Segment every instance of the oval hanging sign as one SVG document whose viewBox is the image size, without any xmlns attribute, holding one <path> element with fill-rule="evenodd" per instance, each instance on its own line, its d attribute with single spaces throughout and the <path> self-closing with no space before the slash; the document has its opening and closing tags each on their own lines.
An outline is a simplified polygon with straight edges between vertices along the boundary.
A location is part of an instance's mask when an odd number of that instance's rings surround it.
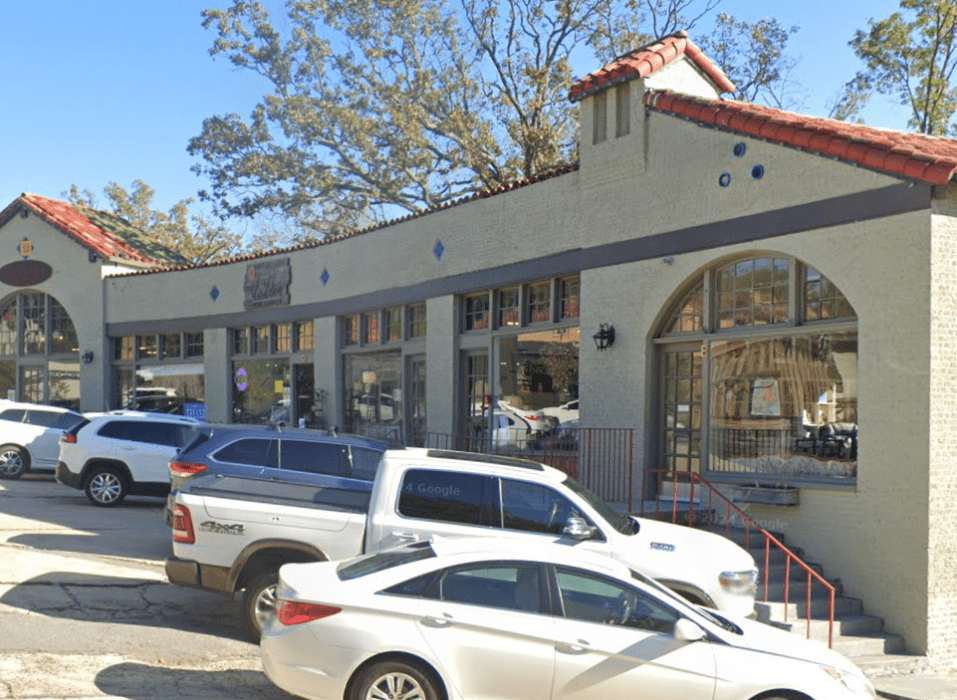
<svg viewBox="0 0 957 700">
<path fill-rule="evenodd" d="M 236 386 L 239 391 L 245 391 L 248 385 L 248 376 L 247 371 L 243 368 L 239 368 L 236 372 L 234 381 Z"/>
<path fill-rule="evenodd" d="M 6 265 L 0 268 L 0 282 L 10 286 L 23 287 L 37 285 L 52 277 L 52 269 L 50 265 L 36 260 L 21 260 Z"/>
</svg>

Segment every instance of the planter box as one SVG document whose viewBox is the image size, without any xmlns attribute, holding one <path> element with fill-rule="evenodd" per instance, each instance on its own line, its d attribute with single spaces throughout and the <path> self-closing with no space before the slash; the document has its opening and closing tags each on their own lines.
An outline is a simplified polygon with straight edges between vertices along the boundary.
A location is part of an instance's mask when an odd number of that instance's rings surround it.
<svg viewBox="0 0 957 700">
<path fill-rule="evenodd" d="M 756 504 L 790 506 L 799 505 L 799 489 L 795 487 L 749 486 L 737 486 L 732 500 L 736 502 Z"/>
</svg>

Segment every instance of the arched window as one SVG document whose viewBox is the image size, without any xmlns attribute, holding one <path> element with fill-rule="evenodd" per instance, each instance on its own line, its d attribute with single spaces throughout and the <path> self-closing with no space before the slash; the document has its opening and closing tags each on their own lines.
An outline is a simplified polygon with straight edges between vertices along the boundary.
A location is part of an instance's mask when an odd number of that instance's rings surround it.
<svg viewBox="0 0 957 700">
<path fill-rule="evenodd" d="M 754 256 L 720 264 L 689 281 L 685 291 L 664 320 L 656 342 L 659 373 L 659 463 L 663 469 L 699 471 L 713 478 L 774 485 L 805 481 L 852 482 L 857 472 L 857 319 L 851 304 L 831 281 L 814 268 L 785 255 Z"/>
<path fill-rule="evenodd" d="M 79 376 L 78 339 L 74 324 L 63 306 L 53 297 L 38 291 L 22 291 L 9 296 L 0 301 L 0 398 L 10 397 L 25 401 L 61 405 L 73 408 L 79 408 Z"/>
</svg>

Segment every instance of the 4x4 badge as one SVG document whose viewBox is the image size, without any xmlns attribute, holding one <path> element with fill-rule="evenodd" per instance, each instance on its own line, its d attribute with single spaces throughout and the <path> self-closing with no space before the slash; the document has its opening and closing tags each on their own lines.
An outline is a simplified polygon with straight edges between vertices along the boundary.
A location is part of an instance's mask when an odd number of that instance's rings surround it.
<svg viewBox="0 0 957 700">
<path fill-rule="evenodd" d="M 223 524 L 212 521 L 205 521 L 199 525 L 198 529 L 201 531 L 219 534 L 231 535 L 244 536 L 244 525 L 240 523 L 234 524 Z"/>
</svg>

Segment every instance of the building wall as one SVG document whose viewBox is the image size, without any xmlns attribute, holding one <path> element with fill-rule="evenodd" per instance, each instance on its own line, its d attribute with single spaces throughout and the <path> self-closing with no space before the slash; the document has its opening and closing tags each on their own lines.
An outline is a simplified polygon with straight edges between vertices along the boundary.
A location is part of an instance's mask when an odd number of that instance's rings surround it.
<svg viewBox="0 0 957 700">
<path fill-rule="evenodd" d="M 55 298 L 64 308 L 73 322 L 77 333 L 80 355 L 89 350 L 94 353 L 94 362 L 88 364 L 80 363 L 80 401 L 83 410 L 102 410 L 106 405 L 106 378 L 103 372 L 103 361 L 107 356 L 107 345 L 102 330 L 104 325 L 103 284 L 101 277 L 102 261 L 90 263 L 85 249 L 32 213 L 24 219 L 16 215 L 3 226 L 3 237 L 8 243 L 0 260 L 0 266 L 22 259 L 17 253 L 16 245 L 25 238 L 33 243 L 33 251 L 29 259 L 44 262 L 51 266 L 53 272 L 49 279 L 33 287 L 15 287 L 0 283 L 0 300 L 19 291 L 41 291 Z"/>
<path fill-rule="evenodd" d="M 957 522 L 957 471 L 953 468 L 957 458 L 957 317 L 957 209 L 957 193 L 950 187 L 935 200 L 931 249 L 932 272 L 930 279 L 930 355 L 931 359 L 930 402 L 929 470 L 927 476 L 928 504 L 920 509 L 915 508 L 910 517 L 920 521 L 929 529 L 927 596 L 928 648 L 935 665 L 945 669 L 957 668 L 957 648 L 954 631 L 957 626 L 957 542 L 953 535 L 953 524 Z"/>
<path fill-rule="evenodd" d="M 885 617 L 888 629 L 904 634 L 912 651 L 926 652 L 954 667 L 957 647 L 946 635 L 957 615 L 954 556 L 947 528 L 952 519 L 950 453 L 957 450 L 949 405 L 955 356 L 952 343 L 954 232 L 952 217 L 921 211 L 819 228 L 811 223 L 803 230 L 768 238 L 762 230 L 744 232 L 761 240 L 723 245 L 708 235 L 709 227 L 758 214 L 788 212 L 793 207 L 903 185 L 894 178 L 796 150 L 696 126 L 676 118 L 633 110 L 642 125 L 629 135 L 636 143 L 616 149 L 613 126 L 609 133 L 610 148 L 583 146 L 581 170 L 314 248 L 280 254 L 292 261 L 291 307 L 251 313 L 242 310 L 245 261 L 195 270 L 111 278 L 105 284 L 109 324 L 123 329 L 147 319 L 153 327 L 199 324 L 242 325 L 273 315 L 316 317 L 316 386 L 331 392 L 327 407 L 340 406 L 335 314 L 393 305 L 414 284 L 436 283 L 428 301 L 427 378 L 429 431 L 452 432 L 458 379 L 457 293 L 495 286 L 509 275 L 509 265 L 564 253 L 580 256 L 582 293 L 581 328 L 585 339 L 604 322 L 616 326 L 616 344 L 603 354 L 584 341 L 580 356 L 582 426 L 634 427 L 636 464 L 653 467 L 652 432 L 656 383 L 653 339 L 670 304 L 692 276 L 730 256 L 770 252 L 792 256 L 818 269 L 838 286 L 856 310 L 859 326 L 859 475 L 854 489 L 801 488 L 801 505 L 786 509 L 752 509 L 753 517 L 771 523 L 845 582 L 845 593 L 863 598 L 868 612 Z M 590 249 L 624 241 L 649 242 L 644 259 L 595 264 Z M 675 255 L 654 254 L 668 234 L 700 227 L 700 243 Z M 496 277 L 475 276 L 466 286 L 448 291 L 440 282 L 491 268 Z M 744 156 L 733 154 L 737 143 L 745 143 Z M 646 167 L 626 167 L 641 156 Z M 440 258 L 433 253 L 439 240 L 445 249 Z M 221 294 L 215 301 L 209 293 L 214 284 Z"/>
</svg>

